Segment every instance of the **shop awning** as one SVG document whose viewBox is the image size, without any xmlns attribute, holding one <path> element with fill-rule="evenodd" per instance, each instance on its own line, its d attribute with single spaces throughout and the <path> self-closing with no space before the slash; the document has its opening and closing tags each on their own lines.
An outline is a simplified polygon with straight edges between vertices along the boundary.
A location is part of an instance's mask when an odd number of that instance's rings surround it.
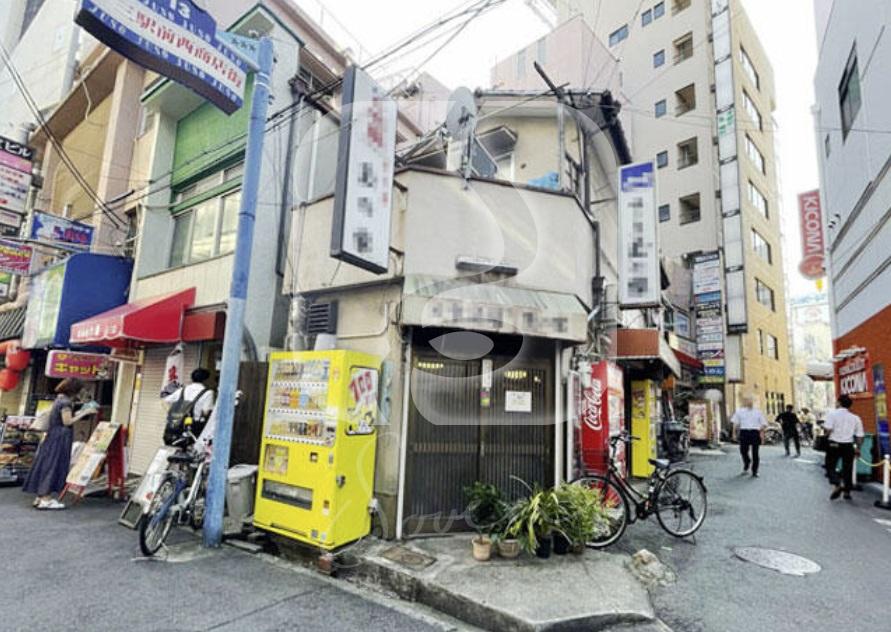
<svg viewBox="0 0 891 632">
<path fill-rule="evenodd" d="M 824 362 L 812 361 L 807 363 L 806 370 L 806 375 L 815 381 L 834 381 L 834 370 L 832 362 Z"/>
<path fill-rule="evenodd" d="M 70 344 L 118 347 L 144 343 L 164 344 L 181 341 L 184 312 L 194 303 L 196 292 L 195 287 L 179 292 L 146 298 L 131 302 L 71 325 Z"/>
<path fill-rule="evenodd" d="M 657 329 L 653 328 L 640 329 L 624 328 L 616 330 L 616 359 L 623 363 L 638 361 L 643 362 L 660 362 L 676 376 L 681 376 L 681 366 L 675 351 L 670 347 L 667 342 Z"/>
<path fill-rule="evenodd" d="M 0 312 L 0 341 L 4 341 L 21 337 L 23 333 L 25 320 L 27 309 L 26 305 L 3 312 Z"/>
<path fill-rule="evenodd" d="M 411 325 L 452 328 L 583 342 L 587 339 L 587 311 L 577 297 L 569 294 L 512 287 L 493 283 L 475 283 L 466 279 L 440 279 L 424 275 L 408 275 L 405 280 L 403 291 L 402 323 Z"/>
<path fill-rule="evenodd" d="M 678 361 L 683 365 L 695 370 L 701 370 L 703 367 L 703 363 L 698 359 L 682 351 L 672 348 L 673 352 Z"/>
</svg>

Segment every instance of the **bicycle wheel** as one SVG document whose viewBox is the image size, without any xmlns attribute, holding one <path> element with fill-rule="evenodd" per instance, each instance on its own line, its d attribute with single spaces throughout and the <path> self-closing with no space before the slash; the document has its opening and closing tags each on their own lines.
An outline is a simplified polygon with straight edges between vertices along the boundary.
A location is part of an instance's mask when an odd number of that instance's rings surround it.
<svg viewBox="0 0 891 632">
<path fill-rule="evenodd" d="M 676 469 L 669 473 L 659 487 L 655 499 L 655 511 L 659 523 L 665 531 L 676 537 L 686 537 L 691 535 L 699 529 L 705 518 L 707 511 L 707 493 L 705 487 L 700 478 L 688 470 Z"/>
<path fill-rule="evenodd" d="M 139 543 L 142 554 L 147 557 L 153 556 L 162 546 L 172 526 L 174 519 L 174 512 L 170 510 L 168 500 L 175 492 L 175 482 L 172 477 L 168 477 L 162 483 L 152 499 L 148 512 L 141 520 L 139 531 Z M 164 514 L 160 515 L 161 510 L 165 510 Z"/>
<path fill-rule="evenodd" d="M 605 510 L 605 521 L 601 526 L 596 537 L 587 543 L 587 547 L 597 549 L 604 548 L 613 544 L 621 538 L 628 524 L 628 509 L 626 497 L 613 480 L 607 480 L 604 476 L 594 475 L 576 479 L 573 483 L 579 485 L 583 485 L 599 493 L 602 506 Z"/>
</svg>

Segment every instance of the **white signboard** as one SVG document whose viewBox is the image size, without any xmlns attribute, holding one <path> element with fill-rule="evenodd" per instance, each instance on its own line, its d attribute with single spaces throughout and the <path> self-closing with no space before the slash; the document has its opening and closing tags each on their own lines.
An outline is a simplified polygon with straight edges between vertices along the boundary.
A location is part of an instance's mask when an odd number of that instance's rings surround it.
<svg viewBox="0 0 891 632">
<path fill-rule="evenodd" d="M 513 412 L 532 413 L 532 393 L 525 391 L 505 391 L 505 412 Z"/>
<path fill-rule="evenodd" d="M 389 260 L 391 201 L 394 164 L 397 115 L 397 106 L 382 87 L 375 83 L 367 73 L 357 67 L 351 67 L 345 72 L 332 231 L 331 256 L 378 274 L 387 272 Z"/>
<path fill-rule="evenodd" d="M 653 162 L 645 162 L 621 167 L 619 173 L 619 302 L 622 307 L 657 307 L 661 305 L 661 281 L 657 232 L 658 221 L 655 200 L 655 182 Z"/>
<path fill-rule="evenodd" d="M 3 164 L 0 164 L 0 207 L 9 211 L 16 213 L 24 213 L 32 178 L 31 174 L 11 168 Z"/>
</svg>

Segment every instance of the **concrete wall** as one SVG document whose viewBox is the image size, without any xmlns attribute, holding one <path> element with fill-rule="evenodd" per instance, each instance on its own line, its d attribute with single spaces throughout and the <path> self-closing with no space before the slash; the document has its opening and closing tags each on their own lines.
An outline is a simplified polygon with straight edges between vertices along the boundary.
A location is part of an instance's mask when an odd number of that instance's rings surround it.
<svg viewBox="0 0 891 632">
<path fill-rule="evenodd" d="M 835 3 L 828 21 L 815 77 L 817 144 L 821 175 L 821 190 L 824 216 L 835 224 L 828 232 L 831 273 L 832 303 L 835 309 L 834 337 L 842 337 L 891 303 L 891 265 L 887 245 L 891 239 L 891 223 L 887 212 L 891 204 L 891 178 L 887 175 L 891 164 L 891 136 L 857 130 L 891 128 L 891 112 L 887 104 L 891 91 L 887 79 L 891 70 L 891 46 L 886 35 L 891 19 L 891 6 L 879 0 L 866 0 L 856 3 Z M 849 55 L 856 45 L 860 81 L 861 105 L 847 138 L 843 137 L 838 89 Z"/>
</svg>

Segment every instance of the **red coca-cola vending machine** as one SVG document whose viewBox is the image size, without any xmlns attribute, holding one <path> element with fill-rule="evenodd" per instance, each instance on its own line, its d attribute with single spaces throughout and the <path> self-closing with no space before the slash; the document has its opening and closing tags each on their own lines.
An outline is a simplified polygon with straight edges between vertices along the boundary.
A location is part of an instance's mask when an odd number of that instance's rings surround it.
<svg viewBox="0 0 891 632">
<path fill-rule="evenodd" d="M 580 421 L 579 444 L 582 466 L 586 473 L 606 474 L 610 453 L 609 438 L 620 433 L 625 426 L 623 376 L 622 369 L 608 360 L 580 366 L 581 376 Z M 619 442 L 616 457 L 617 465 L 622 472 L 626 471 L 625 445 Z"/>
</svg>

